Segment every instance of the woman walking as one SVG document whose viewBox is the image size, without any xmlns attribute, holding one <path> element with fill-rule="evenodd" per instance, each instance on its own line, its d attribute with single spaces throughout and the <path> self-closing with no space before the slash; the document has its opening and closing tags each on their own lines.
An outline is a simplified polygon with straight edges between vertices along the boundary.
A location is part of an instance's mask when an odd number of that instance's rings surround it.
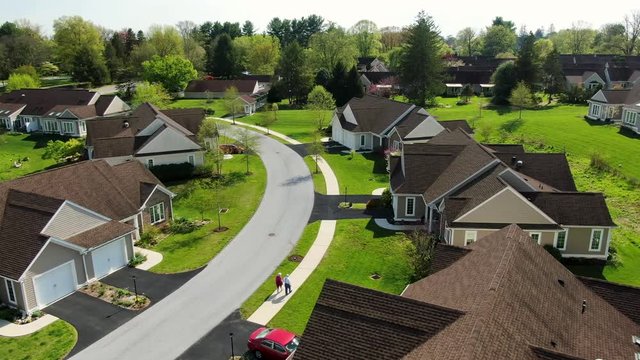
<svg viewBox="0 0 640 360">
<path fill-rule="evenodd" d="M 275 276 L 275 281 L 278 294 L 281 290 L 283 285 L 283 281 L 281 273 L 278 273 L 276 277 Z"/>
</svg>

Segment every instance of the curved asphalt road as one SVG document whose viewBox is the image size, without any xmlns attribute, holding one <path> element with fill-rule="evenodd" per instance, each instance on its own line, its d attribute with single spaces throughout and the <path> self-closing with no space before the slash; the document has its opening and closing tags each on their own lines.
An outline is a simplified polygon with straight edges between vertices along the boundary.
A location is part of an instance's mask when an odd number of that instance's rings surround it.
<svg viewBox="0 0 640 360">
<path fill-rule="evenodd" d="M 267 170 L 267 184 L 264 197 L 254 216 L 229 245 L 209 263 L 205 269 L 169 296 L 76 355 L 72 359 L 175 359 L 242 304 L 277 266 L 293 247 L 299 238 L 311 214 L 314 198 L 313 185 L 308 168 L 299 155 L 281 143 L 259 134 L 260 155 Z"/>
</svg>

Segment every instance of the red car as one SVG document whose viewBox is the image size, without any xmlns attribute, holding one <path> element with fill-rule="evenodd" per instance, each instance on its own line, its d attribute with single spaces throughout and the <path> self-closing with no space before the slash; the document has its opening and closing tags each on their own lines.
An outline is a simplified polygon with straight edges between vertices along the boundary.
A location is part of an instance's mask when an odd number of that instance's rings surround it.
<svg viewBox="0 0 640 360">
<path fill-rule="evenodd" d="M 258 359 L 279 360 L 285 360 L 296 350 L 299 344 L 299 338 L 294 334 L 282 329 L 274 329 L 262 327 L 254 331 L 250 336 L 248 342 L 248 346 L 249 350 L 254 351 L 255 355 Z"/>
</svg>

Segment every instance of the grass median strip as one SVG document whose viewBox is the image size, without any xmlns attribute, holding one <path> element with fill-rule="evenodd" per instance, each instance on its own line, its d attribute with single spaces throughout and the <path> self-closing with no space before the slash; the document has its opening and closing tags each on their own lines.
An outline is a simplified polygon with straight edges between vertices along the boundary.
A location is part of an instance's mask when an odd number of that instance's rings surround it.
<svg viewBox="0 0 640 360">
<path fill-rule="evenodd" d="M 39 360 L 62 359 L 72 350 L 76 343 L 77 339 L 77 332 L 74 327 L 68 323 L 61 320 L 57 320 L 51 324 L 32 334 L 14 338 L 4 337 L 0 337 L 0 359 L 11 359 L 20 360 L 24 359 L 35 360 Z"/>
</svg>

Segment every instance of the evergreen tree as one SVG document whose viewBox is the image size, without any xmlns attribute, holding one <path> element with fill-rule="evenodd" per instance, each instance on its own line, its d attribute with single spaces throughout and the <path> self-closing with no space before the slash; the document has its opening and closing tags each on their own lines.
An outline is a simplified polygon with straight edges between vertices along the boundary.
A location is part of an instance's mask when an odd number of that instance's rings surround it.
<svg viewBox="0 0 640 360">
<path fill-rule="evenodd" d="M 218 77 L 231 78 L 239 74 L 232 38 L 228 34 L 224 33 L 216 38 L 210 49 L 206 66 L 206 70 L 212 75 Z"/>
<path fill-rule="evenodd" d="M 331 79 L 331 74 L 326 68 L 322 68 L 316 73 L 315 80 L 315 84 L 318 85 L 322 86 L 326 89 L 328 86 Z"/>
<path fill-rule="evenodd" d="M 71 74 L 73 79 L 80 82 L 88 82 L 94 85 L 102 85 L 110 82 L 109 72 L 101 54 L 97 53 L 90 47 L 86 46 L 81 48 L 73 58 L 71 65 Z"/>
<path fill-rule="evenodd" d="M 500 65 L 492 76 L 492 82 L 495 84 L 494 89 L 494 95 L 491 102 L 498 105 L 506 105 L 513 89 L 515 88 L 517 81 L 517 75 L 516 68 L 513 62 L 509 61 Z"/>
<path fill-rule="evenodd" d="M 253 23 L 250 21 L 248 20 L 243 24 L 242 29 L 242 35 L 245 36 L 253 36 L 255 32 Z"/>
<path fill-rule="evenodd" d="M 409 28 L 407 36 L 407 40 L 402 53 L 399 67 L 400 79 L 404 87 L 406 96 L 413 102 L 420 106 L 424 106 L 428 101 L 440 93 L 442 88 L 443 70 L 443 64 L 439 54 L 441 39 L 439 32 L 431 17 L 420 11 L 417 18 L 416 23 Z"/>
<path fill-rule="evenodd" d="M 305 51 L 297 42 L 293 42 L 284 48 L 278 67 L 278 73 L 282 78 L 282 87 L 281 89 L 283 96 L 287 96 L 292 103 L 300 103 L 304 101 L 311 88 L 313 81 L 313 76 L 310 69 Z"/>
<path fill-rule="evenodd" d="M 518 56 L 515 63 L 518 80 L 523 82 L 530 88 L 532 88 L 534 84 L 538 79 L 538 75 L 539 71 L 535 62 L 536 57 L 534 48 L 535 36 L 531 32 L 522 40 L 522 45 L 518 53 Z"/>
<path fill-rule="evenodd" d="M 561 93 L 564 89 L 565 80 L 559 54 L 557 50 L 553 49 L 547 56 L 544 61 L 542 70 L 543 74 L 542 78 L 545 92 L 549 97 L 549 104 L 552 100 L 552 96 Z"/>
</svg>

